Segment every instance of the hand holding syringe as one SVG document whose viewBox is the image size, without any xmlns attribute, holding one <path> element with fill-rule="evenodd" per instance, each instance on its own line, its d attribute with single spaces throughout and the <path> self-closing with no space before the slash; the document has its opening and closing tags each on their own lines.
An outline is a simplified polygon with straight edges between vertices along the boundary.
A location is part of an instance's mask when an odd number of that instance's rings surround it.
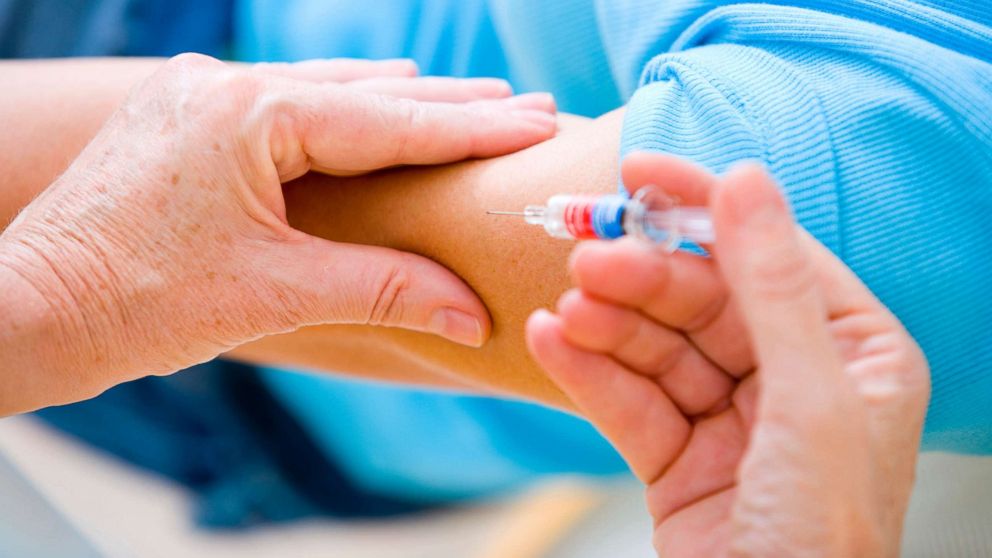
<svg viewBox="0 0 992 558">
<path fill-rule="evenodd" d="M 673 200 L 653 187 L 643 187 L 631 199 L 618 194 L 597 196 L 561 194 L 552 196 L 544 206 L 536 205 L 526 206 L 523 212 L 487 211 L 488 214 L 522 216 L 527 223 L 543 226 L 550 236 L 565 239 L 616 239 L 626 234 L 661 244 L 670 251 L 675 251 L 685 240 L 698 244 L 712 243 L 715 238 L 708 209 L 700 207 L 678 207 Z"/>
</svg>

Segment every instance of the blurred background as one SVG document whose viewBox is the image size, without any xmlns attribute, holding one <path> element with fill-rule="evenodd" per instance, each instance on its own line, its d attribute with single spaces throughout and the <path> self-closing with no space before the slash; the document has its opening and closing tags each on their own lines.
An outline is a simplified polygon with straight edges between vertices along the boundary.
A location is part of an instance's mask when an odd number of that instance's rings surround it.
<svg viewBox="0 0 992 558">
<path fill-rule="evenodd" d="M 611 447 L 584 421 L 533 405 L 490 398 L 436 393 L 340 378 L 216 361 L 167 378 L 148 378 L 117 387 L 93 400 L 0 421 L 0 556 L 271 556 L 576 558 L 654 556 L 641 491 Z M 0 0 L 0 57 L 13 59 L 82 56 L 168 56 L 191 50 L 230 60 L 288 61 L 319 57 L 414 58 L 424 74 L 506 77 L 518 91 L 551 90 L 563 110 L 594 117 L 620 105 L 621 90 L 599 61 L 580 67 L 569 64 L 569 48 L 600 48 L 592 0 L 552 2 L 461 0 Z M 992 548 L 962 555 L 958 534 L 991 516 L 975 512 L 992 501 L 992 461 L 932 454 L 922 460 L 920 486 L 907 530 L 907 556 L 992 555 Z M 555 62 L 542 67 L 523 46 L 536 34 L 561 47 Z M 551 41 L 559 17 L 578 19 L 571 36 Z"/>
</svg>

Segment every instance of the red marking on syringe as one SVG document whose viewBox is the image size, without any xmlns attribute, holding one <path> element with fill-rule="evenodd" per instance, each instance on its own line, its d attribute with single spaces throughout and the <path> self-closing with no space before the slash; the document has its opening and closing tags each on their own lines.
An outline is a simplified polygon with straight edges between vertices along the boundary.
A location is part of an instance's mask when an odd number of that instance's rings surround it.
<svg viewBox="0 0 992 558">
<path fill-rule="evenodd" d="M 566 207 L 563 216 L 564 223 L 569 233 L 576 239 L 594 239 L 598 238 L 592 222 L 593 210 L 599 198 L 588 196 L 575 196 Z"/>
<path fill-rule="evenodd" d="M 715 237 L 708 209 L 701 207 L 678 207 L 670 198 L 653 188 L 641 188 L 632 199 L 616 194 L 598 196 L 558 194 L 549 198 L 546 205 L 527 205 L 523 212 L 491 211 L 486 213 L 522 216 L 527 223 L 542 226 L 551 237 L 566 239 L 613 239 L 629 235 L 662 245 L 666 250 L 675 251 L 685 240 L 699 245 L 713 242 Z"/>
</svg>

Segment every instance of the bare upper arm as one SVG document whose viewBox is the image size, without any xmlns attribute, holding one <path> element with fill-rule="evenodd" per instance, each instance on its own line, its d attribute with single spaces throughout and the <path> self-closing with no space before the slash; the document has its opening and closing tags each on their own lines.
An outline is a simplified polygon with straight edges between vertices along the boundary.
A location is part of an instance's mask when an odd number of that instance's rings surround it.
<svg viewBox="0 0 992 558">
<path fill-rule="evenodd" d="M 542 203 L 552 194 L 562 192 L 607 192 L 616 188 L 619 128 L 622 115 L 619 111 L 592 122 L 570 122 L 567 130 L 551 141 L 505 157 L 434 168 L 401 169 L 359 179 L 336 179 L 312 174 L 285 187 L 290 222 L 300 229 L 332 240 L 388 246 L 424 255 L 450 268 L 476 290 L 489 309 L 493 320 L 493 338 L 481 349 L 463 347 L 433 336 L 408 331 L 360 326 L 317 326 L 290 334 L 263 339 L 234 351 L 233 357 L 254 361 L 344 372 L 393 380 L 452 386 L 475 386 L 534 398 L 559 405 L 566 401 L 529 358 L 524 341 L 523 325 L 533 309 L 550 306 L 569 285 L 566 263 L 572 244 L 549 238 L 541 231 L 512 218 L 485 215 L 485 209 L 518 209 L 529 203 Z"/>
</svg>

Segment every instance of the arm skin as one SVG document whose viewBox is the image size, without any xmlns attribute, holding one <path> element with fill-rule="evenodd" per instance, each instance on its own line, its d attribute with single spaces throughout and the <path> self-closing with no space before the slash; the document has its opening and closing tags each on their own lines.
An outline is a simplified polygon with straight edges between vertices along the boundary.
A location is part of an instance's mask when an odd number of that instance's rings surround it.
<svg viewBox="0 0 992 558">
<path fill-rule="evenodd" d="M 541 203 L 557 192 L 606 192 L 615 190 L 621 110 L 594 121 L 563 117 L 563 132 L 553 140 L 509 156 L 442 167 L 401 169 L 364 177 L 343 179 L 311 174 L 285 187 L 290 222 L 304 231 L 336 240 L 394 247 L 431 257 L 463 277 L 478 292 L 493 316 L 493 335 L 481 350 L 462 347 L 432 336 L 399 330 L 361 326 L 319 326 L 260 340 L 232 351 L 229 357 L 254 363 L 307 368 L 396 381 L 519 395 L 562 406 L 568 402 L 530 359 L 524 343 L 523 326 L 532 309 L 550 305 L 569 284 L 565 265 L 572 243 L 548 238 L 542 231 L 509 217 L 486 216 L 485 209 L 518 209 L 529 203 Z M 0 91 L 0 119 L 7 124 L 0 131 L 0 168 L 6 169 L 0 196 L 0 223 L 8 223 L 17 211 L 58 176 L 92 137 L 135 82 L 152 73 L 161 60 L 96 60 L 0 63 L 0 73 L 11 86 Z"/>
<path fill-rule="evenodd" d="M 451 269 L 475 289 L 489 309 L 493 320 L 492 338 L 480 349 L 472 349 L 416 332 L 360 326 L 320 326 L 262 340 L 236 349 L 231 356 L 249 361 L 353 373 L 399 381 L 457 385 L 463 381 L 473 387 L 524 396 L 555 405 L 568 403 L 532 360 L 525 347 L 524 324 L 533 309 L 550 306 L 569 285 L 566 262 L 573 243 L 549 238 L 543 231 L 515 218 L 485 215 L 487 209 L 518 209 L 530 203 L 541 203 L 557 192 L 608 192 L 616 189 L 621 110 L 594 121 L 572 123 L 554 139 L 509 156 L 440 167 L 395 170 L 384 174 L 348 179 L 337 179 L 311 174 L 285 187 L 290 222 L 303 231 L 334 240 L 388 246 L 428 256 Z"/>
<path fill-rule="evenodd" d="M 159 59 L 78 59 L 41 61 L 0 61 L 0 78 L 4 85 L 0 90 L 0 166 L 4 171 L 0 181 L 0 231 L 7 226 L 15 214 L 64 171 L 125 97 L 133 84 L 152 74 L 163 61 Z"/>
</svg>

